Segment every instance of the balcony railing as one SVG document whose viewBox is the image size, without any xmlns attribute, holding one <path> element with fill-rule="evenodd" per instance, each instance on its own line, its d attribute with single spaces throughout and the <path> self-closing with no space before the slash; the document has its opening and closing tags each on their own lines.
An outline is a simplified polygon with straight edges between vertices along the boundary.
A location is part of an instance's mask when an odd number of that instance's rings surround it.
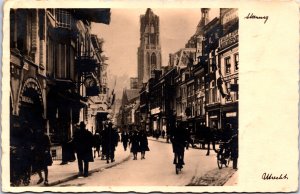
<svg viewBox="0 0 300 194">
<path fill-rule="evenodd" d="M 91 52 L 84 52 L 86 53 L 82 53 L 76 60 L 76 63 L 78 66 L 79 71 L 83 73 L 94 72 L 96 68 L 99 64 Z"/>
</svg>

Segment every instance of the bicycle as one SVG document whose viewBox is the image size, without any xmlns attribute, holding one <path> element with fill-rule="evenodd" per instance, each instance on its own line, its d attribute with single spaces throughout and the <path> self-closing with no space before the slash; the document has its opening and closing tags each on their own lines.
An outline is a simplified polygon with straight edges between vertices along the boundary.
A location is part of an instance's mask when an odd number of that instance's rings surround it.
<svg viewBox="0 0 300 194">
<path fill-rule="evenodd" d="M 220 142 L 220 146 L 218 151 L 217 154 L 217 160 L 218 168 L 221 169 L 222 169 L 223 165 L 226 167 L 228 167 L 229 164 L 231 159 L 231 151 L 229 142 Z"/>
<path fill-rule="evenodd" d="M 180 173 L 183 167 L 183 155 L 178 153 L 176 154 L 175 155 L 174 162 L 175 166 L 175 170 L 176 174 L 179 174 L 179 171 Z"/>
</svg>

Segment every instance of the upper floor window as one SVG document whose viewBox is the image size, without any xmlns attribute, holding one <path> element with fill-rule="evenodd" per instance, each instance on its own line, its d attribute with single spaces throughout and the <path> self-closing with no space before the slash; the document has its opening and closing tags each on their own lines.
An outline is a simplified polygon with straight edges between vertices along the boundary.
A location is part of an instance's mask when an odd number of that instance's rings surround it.
<svg viewBox="0 0 300 194">
<path fill-rule="evenodd" d="M 231 72 L 231 68 L 230 57 L 226 57 L 228 58 L 225 58 L 225 70 L 226 74 L 229 74 Z"/>
<path fill-rule="evenodd" d="M 62 9 L 56 9 L 56 17 L 55 15 L 57 22 L 57 27 L 67 28 L 71 28 L 71 15 L 69 11 Z"/>
<path fill-rule="evenodd" d="M 235 62 L 235 70 L 238 70 L 239 68 L 239 54 L 235 54 L 234 56 Z"/>
</svg>

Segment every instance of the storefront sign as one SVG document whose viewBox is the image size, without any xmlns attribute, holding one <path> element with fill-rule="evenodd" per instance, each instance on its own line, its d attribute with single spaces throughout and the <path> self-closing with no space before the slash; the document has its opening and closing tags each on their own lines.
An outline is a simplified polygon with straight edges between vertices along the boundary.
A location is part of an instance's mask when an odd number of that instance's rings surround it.
<svg viewBox="0 0 300 194">
<path fill-rule="evenodd" d="M 25 82 L 23 87 L 21 91 L 20 100 L 22 102 L 23 102 L 27 103 L 32 104 L 36 103 L 32 97 L 36 95 L 37 95 L 40 102 L 42 104 L 43 99 L 42 98 L 42 93 L 40 88 L 37 82 L 37 81 L 32 78 L 28 78 Z"/>
<path fill-rule="evenodd" d="M 29 104 L 34 104 L 33 100 L 29 97 L 25 96 L 21 96 L 21 101 Z"/>
<path fill-rule="evenodd" d="M 237 113 L 235 112 L 228 112 L 227 114 L 226 112 L 226 117 L 236 117 L 237 115 Z"/>
<path fill-rule="evenodd" d="M 212 115 L 214 116 L 210 116 L 211 119 L 217 118 L 217 115 Z"/>
<path fill-rule="evenodd" d="M 221 38 L 220 39 L 219 43 L 220 47 L 220 49 L 222 49 L 231 45 L 237 42 L 238 42 L 238 30 L 237 30 L 233 31 L 234 32 L 228 34 Z"/>
</svg>

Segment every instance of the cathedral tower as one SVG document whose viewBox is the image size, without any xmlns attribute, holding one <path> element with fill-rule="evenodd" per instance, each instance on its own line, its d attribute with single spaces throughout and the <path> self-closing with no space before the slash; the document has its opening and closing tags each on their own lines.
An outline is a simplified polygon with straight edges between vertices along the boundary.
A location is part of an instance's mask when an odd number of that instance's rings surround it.
<svg viewBox="0 0 300 194">
<path fill-rule="evenodd" d="M 152 77 L 152 70 L 161 70 L 161 49 L 159 37 L 159 17 L 153 13 L 153 12 L 149 7 L 145 14 L 140 16 L 140 45 L 138 49 L 138 83 L 141 88 L 142 83 L 146 83 Z"/>
<path fill-rule="evenodd" d="M 211 9 L 207 8 L 201 8 L 201 19 L 198 24 L 197 27 L 196 33 L 194 33 L 198 35 L 203 33 L 203 27 L 207 24 L 209 23 L 209 10 Z"/>
</svg>

